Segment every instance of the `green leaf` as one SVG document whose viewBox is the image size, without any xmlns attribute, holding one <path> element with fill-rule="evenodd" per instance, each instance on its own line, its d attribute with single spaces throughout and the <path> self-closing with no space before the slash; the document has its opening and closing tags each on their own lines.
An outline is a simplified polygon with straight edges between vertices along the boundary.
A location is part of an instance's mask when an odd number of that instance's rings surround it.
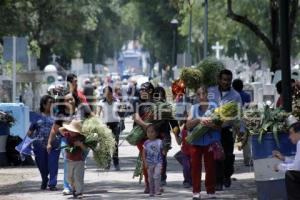
<svg viewBox="0 0 300 200">
<path fill-rule="evenodd" d="M 278 135 L 279 131 L 278 128 L 278 124 L 275 123 L 273 126 L 273 132 L 272 130 L 273 134 L 273 135 L 277 145 L 278 148 L 279 146 L 279 140 Z"/>
</svg>

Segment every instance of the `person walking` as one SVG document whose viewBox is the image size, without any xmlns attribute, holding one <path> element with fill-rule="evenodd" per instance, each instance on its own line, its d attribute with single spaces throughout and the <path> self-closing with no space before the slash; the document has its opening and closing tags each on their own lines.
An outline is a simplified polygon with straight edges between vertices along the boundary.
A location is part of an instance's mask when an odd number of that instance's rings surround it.
<svg viewBox="0 0 300 200">
<path fill-rule="evenodd" d="M 40 101 L 40 114 L 36 120 L 31 124 L 29 129 L 27 133 L 28 136 L 36 139 L 33 143 L 33 150 L 35 157 L 36 163 L 41 175 L 42 181 L 40 189 L 45 190 L 48 186 L 51 191 L 57 190 L 56 185 L 57 185 L 58 163 L 60 152 L 59 146 L 60 144 L 60 139 L 56 139 L 51 142 L 53 148 L 48 154 L 47 150 L 47 146 L 48 140 L 51 130 L 54 121 L 51 115 L 52 106 L 54 102 L 54 98 L 48 95 L 43 95 Z"/>
<path fill-rule="evenodd" d="M 248 136 L 248 134 L 245 134 L 237 138 L 238 141 L 243 141 L 242 149 L 243 153 L 244 163 L 245 166 L 253 166 L 253 162 L 251 154 L 251 146 L 250 142 L 251 142 Z M 242 102 L 242 104 L 243 108 L 247 108 L 249 105 L 251 101 L 251 96 L 243 90 L 244 85 L 242 80 L 238 79 L 234 79 L 236 80 L 233 80 L 232 85 L 233 89 L 235 89 L 240 95 Z"/>
<path fill-rule="evenodd" d="M 147 121 L 152 121 L 154 118 L 154 114 L 152 111 L 152 107 L 151 103 L 153 103 L 152 99 L 153 95 L 154 87 L 150 82 L 146 82 L 141 85 L 141 87 L 139 91 L 139 100 L 133 105 L 134 111 L 133 117 L 134 123 L 133 125 L 134 127 L 138 125 L 142 127 L 145 132 L 148 126 Z M 145 185 L 144 193 L 149 193 L 149 185 L 147 168 L 146 168 L 144 159 L 142 158 L 143 164 L 142 169 L 144 177 Z M 145 141 L 148 139 L 145 137 L 136 145 L 139 151 L 140 155 L 142 155 L 144 150 L 143 146 Z"/>
<path fill-rule="evenodd" d="M 148 139 L 145 142 L 143 146 L 144 151 L 143 152 L 143 159 L 145 167 L 146 168 L 148 173 L 149 189 L 149 195 L 152 196 L 157 195 L 161 195 L 160 187 L 161 175 L 162 160 L 163 148 L 162 140 L 158 138 L 158 132 L 153 124 L 152 124 L 148 126 L 146 130 Z"/>
<path fill-rule="evenodd" d="M 119 142 L 120 128 L 120 121 L 119 112 L 118 114 L 120 103 L 119 105 L 119 100 L 113 97 L 113 90 L 110 86 L 106 86 L 103 90 L 104 98 L 99 102 L 98 111 L 99 112 L 97 112 L 99 116 L 102 116 L 103 121 L 112 131 L 115 141 L 115 147 L 113 155 L 113 163 L 116 171 L 120 170 L 119 162 L 118 149 Z M 107 166 L 108 170 L 111 166 Z"/>
<path fill-rule="evenodd" d="M 82 121 L 80 120 L 73 120 L 68 124 L 64 124 L 61 128 L 60 126 L 59 131 L 67 141 L 68 146 L 66 150 L 67 168 L 67 172 L 68 181 L 70 184 L 72 188 L 74 198 L 82 199 L 83 198 L 84 176 L 84 169 L 85 171 L 84 164 L 84 160 L 85 160 L 84 156 L 84 152 L 87 148 L 84 144 L 85 136 L 81 135 Z M 73 150 L 68 150 L 71 149 Z"/>
<path fill-rule="evenodd" d="M 221 131 L 221 143 L 223 147 L 225 155 L 225 160 L 221 161 L 216 161 L 216 190 L 218 191 L 223 190 L 223 184 L 227 188 L 231 186 L 231 177 L 234 172 L 234 167 L 235 155 L 233 154 L 234 148 L 234 137 L 232 129 L 235 129 L 237 133 L 237 136 L 241 135 L 245 132 L 245 128 L 242 123 L 236 127 L 231 124 L 223 124 Z M 233 76 L 230 70 L 225 69 L 220 71 L 218 75 L 217 80 L 218 85 L 208 88 L 208 100 L 214 103 L 219 106 L 229 102 L 235 102 L 239 105 L 239 109 L 242 110 L 242 101 L 240 96 L 238 92 L 234 90 L 231 86 L 232 82 L 232 78 Z"/>
<path fill-rule="evenodd" d="M 212 128 L 208 132 L 196 140 L 191 143 L 190 149 L 191 159 L 192 174 L 193 196 L 193 200 L 200 200 L 201 183 L 202 163 L 202 156 L 204 159 L 204 165 L 206 174 L 205 177 L 205 183 L 206 191 L 210 199 L 211 198 L 215 198 L 215 162 L 213 153 L 210 149 L 211 145 L 216 142 L 220 142 L 220 127 L 219 127 L 212 123 L 212 119 L 209 117 L 213 110 L 217 107 L 215 103 L 208 101 L 208 92 L 206 86 L 201 86 L 197 91 L 197 95 L 199 103 L 192 106 L 190 113 L 187 120 L 186 126 L 190 133 L 192 129 L 199 124 Z"/>
</svg>

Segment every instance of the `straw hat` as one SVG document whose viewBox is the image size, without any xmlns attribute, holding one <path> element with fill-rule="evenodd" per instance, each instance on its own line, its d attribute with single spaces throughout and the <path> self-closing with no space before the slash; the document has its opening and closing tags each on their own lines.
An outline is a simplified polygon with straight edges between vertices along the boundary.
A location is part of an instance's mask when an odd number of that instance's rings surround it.
<svg viewBox="0 0 300 200">
<path fill-rule="evenodd" d="M 69 131 L 81 134 L 82 124 L 81 120 L 72 120 L 70 124 L 63 124 L 63 126 L 59 128 L 60 133 L 61 132 L 65 131 Z"/>
</svg>

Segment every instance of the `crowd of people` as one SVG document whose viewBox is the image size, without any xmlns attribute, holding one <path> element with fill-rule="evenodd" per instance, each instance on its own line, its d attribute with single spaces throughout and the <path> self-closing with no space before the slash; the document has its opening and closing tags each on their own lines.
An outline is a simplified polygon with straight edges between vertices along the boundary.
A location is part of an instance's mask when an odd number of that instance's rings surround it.
<svg viewBox="0 0 300 200">
<path fill-rule="evenodd" d="M 32 122 L 28 132 L 28 136 L 38 138 L 33 144 L 36 163 L 42 177 L 41 189 L 57 190 L 57 184 L 58 164 L 60 152 L 62 152 L 64 160 L 64 174 L 63 195 L 73 194 L 76 198 L 83 198 L 85 160 L 89 152 L 83 143 L 84 137 L 81 133 L 81 123 L 84 119 L 94 116 L 100 116 L 102 120 L 112 132 L 115 142 L 115 147 L 112 157 L 112 162 L 115 170 L 121 170 L 118 153 L 119 135 L 125 128 L 124 117 L 132 117 L 134 122 L 133 127 L 138 126 L 142 127 L 146 135 L 137 145 L 142 161 L 142 171 L 145 183 L 144 193 L 148 193 L 151 196 L 161 195 L 164 191 L 163 187 L 167 182 L 167 154 L 171 147 L 171 132 L 174 134 L 177 144 L 181 146 L 181 161 L 183 172 L 183 186 L 187 188 L 192 187 L 193 200 L 200 200 L 202 166 L 204 162 L 205 174 L 205 187 L 209 198 L 216 198 L 216 192 L 231 187 L 231 177 L 234 172 L 235 156 L 233 152 L 236 138 L 244 135 L 247 127 L 242 123 L 227 123 L 220 125 L 213 122 L 210 114 L 218 107 L 229 102 L 236 102 L 242 110 L 250 101 L 250 97 L 243 90 L 243 83 L 239 80 L 232 80 L 233 76 L 230 70 L 224 69 L 219 73 L 216 87 L 208 87 L 199 84 L 194 102 L 186 106 L 180 118 L 160 119 L 155 119 L 155 123 L 152 123 L 155 117 L 155 112 L 152 112 L 152 103 L 167 103 L 166 90 L 159 86 L 155 87 L 149 82 L 143 83 L 138 90 L 135 83 L 129 89 L 127 93 L 130 98 L 125 98 L 120 87 L 113 87 L 109 85 L 103 86 L 102 91 L 103 96 L 100 100 L 94 99 L 91 87 L 86 87 L 82 92 L 78 89 L 77 76 L 73 74 L 67 75 L 67 89 L 62 90 L 59 96 L 53 96 L 53 92 L 42 97 L 40 103 L 40 117 Z M 198 124 L 211 128 L 205 134 L 190 144 L 186 142 L 186 138 Z M 250 152 L 245 154 L 245 165 L 248 166 L 252 164 Z M 182 94 L 174 94 L 175 103 L 182 103 Z M 299 133 L 299 127 L 293 127 L 292 132 Z M 282 165 L 275 169 L 287 169 L 287 165 Z M 280 153 L 274 153 L 279 159 L 284 160 Z M 300 139 L 298 136 L 293 143 L 297 143 Z M 73 147 L 72 151 L 65 147 Z M 221 157 L 215 154 L 220 153 Z M 107 169 L 111 168 L 110 164 Z M 87 81 L 87 85 L 91 83 Z"/>
</svg>

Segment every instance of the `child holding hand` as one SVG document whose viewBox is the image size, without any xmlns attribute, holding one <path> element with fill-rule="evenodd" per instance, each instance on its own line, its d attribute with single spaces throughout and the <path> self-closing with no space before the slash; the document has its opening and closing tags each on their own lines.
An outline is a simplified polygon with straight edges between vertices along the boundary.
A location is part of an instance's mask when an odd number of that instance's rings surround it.
<svg viewBox="0 0 300 200">
<path fill-rule="evenodd" d="M 163 149 L 162 140 L 157 138 L 158 134 L 156 127 L 152 124 L 150 124 L 146 129 L 148 140 L 145 141 L 143 151 L 143 159 L 145 163 L 145 167 L 147 168 L 149 185 L 149 190 L 150 196 L 159 195 L 161 195 L 160 189 L 161 173 L 162 161 L 162 157 Z"/>
</svg>

